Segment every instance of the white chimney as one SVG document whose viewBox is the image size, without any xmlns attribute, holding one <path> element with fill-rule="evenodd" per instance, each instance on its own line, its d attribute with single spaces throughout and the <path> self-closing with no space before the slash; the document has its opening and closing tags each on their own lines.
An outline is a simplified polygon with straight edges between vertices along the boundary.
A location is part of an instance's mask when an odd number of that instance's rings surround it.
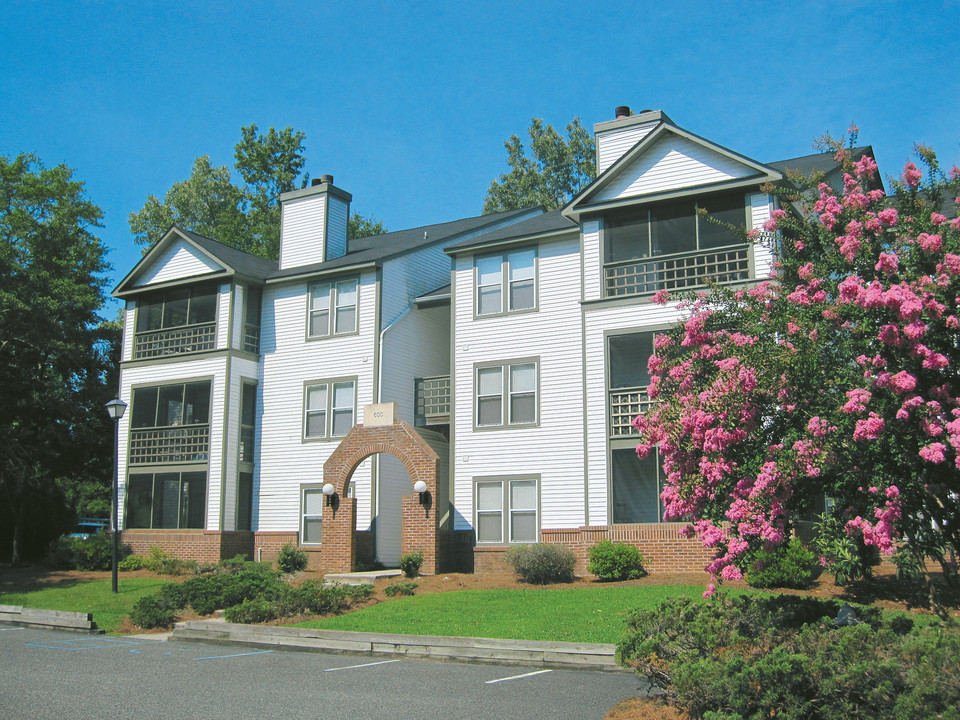
<svg viewBox="0 0 960 720">
<path fill-rule="evenodd" d="M 281 229 L 279 266 L 281 270 L 318 263 L 340 257 L 346 253 L 347 223 L 352 196 L 333 185 L 333 176 L 324 174 L 319 180 L 315 179 L 310 187 L 280 195 L 281 211 Z"/>
<path fill-rule="evenodd" d="M 600 175 L 648 134 L 660 121 L 673 123 L 663 111 L 645 110 L 633 116 L 628 106 L 618 106 L 615 111 L 616 120 L 594 124 L 596 149 L 597 171 Z"/>
</svg>

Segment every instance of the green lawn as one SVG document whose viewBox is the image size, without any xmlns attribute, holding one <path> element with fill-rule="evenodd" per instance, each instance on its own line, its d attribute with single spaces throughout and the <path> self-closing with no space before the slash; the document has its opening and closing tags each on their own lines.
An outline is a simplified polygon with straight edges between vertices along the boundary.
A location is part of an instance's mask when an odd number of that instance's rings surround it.
<svg viewBox="0 0 960 720">
<path fill-rule="evenodd" d="M 684 594 L 698 599 L 702 594 L 703 586 L 599 586 L 586 588 L 536 588 L 513 590 L 462 590 L 405 597 L 374 605 L 343 615 L 300 623 L 299 627 L 390 633 L 607 643 L 615 643 L 620 639 L 626 612 L 637 607 L 652 608 L 662 599 Z"/>
<path fill-rule="evenodd" d="M 141 577 L 129 578 L 121 577 L 118 584 L 118 592 L 115 596 L 111 591 L 111 582 L 109 578 L 85 582 L 69 583 L 60 586 L 20 593 L 16 592 L 0 593 L 0 604 L 15 605 L 39 609 L 92 613 L 97 626 L 109 633 L 118 629 L 124 617 L 128 615 L 136 601 L 143 596 L 154 592 L 168 581 L 160 578 Z"/>
</svg>

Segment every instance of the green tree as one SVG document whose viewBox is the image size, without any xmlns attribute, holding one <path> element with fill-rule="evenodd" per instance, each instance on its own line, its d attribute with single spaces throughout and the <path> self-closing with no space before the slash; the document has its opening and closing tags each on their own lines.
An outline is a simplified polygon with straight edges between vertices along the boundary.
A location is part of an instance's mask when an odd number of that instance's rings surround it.
<svg viewBox="0 0 960 720">
<path fill-rule="evenodd" d="M 136 243 L 144 245 L 144 253 L 175 224 L 255 255 L 274 260 L 279 257 L 281 211 L 278 197 L 283 193 L 307 187 L 310 175 L 303 174 L 305 134 L 288 127 L 280 131 L 272 127 L 263 135 L 255 124 L 241 128 L 241 140 L 235 147 L 235 166 L 243 185 L 234 184 L 228 166 L 213 167 L 208 156 L 197 157 L 189 179 L 173 184 L 162 200 L 151 194 L 142 209 L 129 215 L 129 224 Z M 382 222 L 354 214 L 349 220 L 348 237 L 352 239 L 384 233 Z"/>
<path fill-rule="evenodd" d="M 15 563 L 21 560 L 26 519 L 42 504 L 51 511 L 43 524 L 50 531 L 64 515 L 58 481 L 81 478 L 87 473 L 110 475 L 112 438 L 103 404 L 116 390 L 107 386 L 111 343 L 116 343 L 116 333 L 103 325 L 98 316 L 104 302 L 105 249 L 92 230 L 100 225 L 101 211 L 84 194 L 83 183 L 73 178 L 73 171 L 64 165 L 48 169 L 34 155 L 22 154 L 11 160 L 0 155 L 0 386 L 4 387 L 0 404 L 0 505 L 12 536 L 11 557 Z M 38 522 L 31 523 L 34 538 Z"/>
<path fill-rule="evenodd" d="M 271 127 L 266 134 L 259 134 L 256 124 L 241 128 L 241 140 L 235 147 L 235 167 L 244 184 L 235 186 L 227 166 L 213 167 L 208 156 L 196 158 L 190 178 L 172 185 L 162 200 L 152 194 L 142 209 L 129 215 L 129 224 L 136 243 L 145 245 L 144 252 L 176 224 L 261 257 L 275 259 L 279 256 L 280 194 L 307 186 L 310 176 L 302 175 L 305 133 L 293 131 L 289 126 L 280 132 Z"/>
<path fill-rule="evenodd" d="M 595 150 L 594 140 L 582 125 L 580 118 L 575 118 L 566 126 L 567 140 L 550 125 L 544 125 L 542 118 L 533 118 L 529 129 L 531 158 L 527 156 L 524 144 L 516 134 L 505 143 L 510 171 L 491 183 L 483 207 L 483 214 L 542 205 L 548 210 L 559 209 L 596 177 Z"/>
</svg>

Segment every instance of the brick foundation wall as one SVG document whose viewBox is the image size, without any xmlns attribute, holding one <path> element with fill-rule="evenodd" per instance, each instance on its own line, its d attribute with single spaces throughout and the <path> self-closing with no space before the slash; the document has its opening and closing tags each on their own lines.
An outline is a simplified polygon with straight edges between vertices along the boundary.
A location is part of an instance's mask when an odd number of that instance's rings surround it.
<svg viewBox="0 0 960 720">
<path fill-rule="evenodd" d="M 698 539 L 681 536 L 679 531 L 686 523 L 650 523 L 644 524 L 601 526 L 591 526 L 569 529 L 555 529 L 541 530 L 540 542 L 565 544 L 576 554 L 576 575 L 587 575 L 586 567 L 589 561 L 588 549 L 605 539 L 637 546 L 645 560 L 644 567 L 649 572 L 702 572 L 713 556 L 710 549 L 704 547 Z"/>
<path fill-rule="evenodd" d="M 131 547 L 134 554 L 148 555 L 151 547 L 157 546 L 170 555 L 186 560 L 195 560 L 199 562 L 216 562 L 223 559 L 230 559 L 238 555 L 242 555 L 247 558 L 252 558 L 254 539 L 253 533 L 247 531 L 227 532 L 196 530 L 163 530 L 129 529 L 121 532 L 121 542 Z"/>
</svg>

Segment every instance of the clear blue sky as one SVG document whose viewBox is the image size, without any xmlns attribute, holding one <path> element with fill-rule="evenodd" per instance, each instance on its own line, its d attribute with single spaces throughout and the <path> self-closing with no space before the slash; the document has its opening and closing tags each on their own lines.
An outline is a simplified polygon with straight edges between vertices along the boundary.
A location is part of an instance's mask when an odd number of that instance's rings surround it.
<svg viewBox="0 0 960 720">
<path fill-rule="evenodd" d="M 327 1 L 83 2 L 7 0 L 0 4 L 0 156 L 33 151 L 48 165 L 67 163 L 105 214 L 101 236 L 110 249 L 111 289 L 139 258 L 128 228 L 127 215 L 189 175 L 194 158 L 208 154 L 214 164 L 231 166 L 241 125 L 289 127 L 306 132 L 306 168 L 312 176 L 333 173 L 337 185 L 353 194 L 353 211 L 380 219 L 392 230 L 479 214 L 489 182 L 506 170 L 504 142 L 512 133 L 523 135 L 535 115 L 558 127 L 579 115 L 586 126 L 612 119 L 615 105 L 664 110 L 678 125 L 762 162 L 811 153 L 811 140 L 827 131 L 838 136 L 855 120 L 885 174 L 898 174 L 916 142 L 934 146 L 945 165 L 960 164 L 960 0 L 756 2 L 613 0 L 606 2 L 333 2 Z"/>
</svg>

